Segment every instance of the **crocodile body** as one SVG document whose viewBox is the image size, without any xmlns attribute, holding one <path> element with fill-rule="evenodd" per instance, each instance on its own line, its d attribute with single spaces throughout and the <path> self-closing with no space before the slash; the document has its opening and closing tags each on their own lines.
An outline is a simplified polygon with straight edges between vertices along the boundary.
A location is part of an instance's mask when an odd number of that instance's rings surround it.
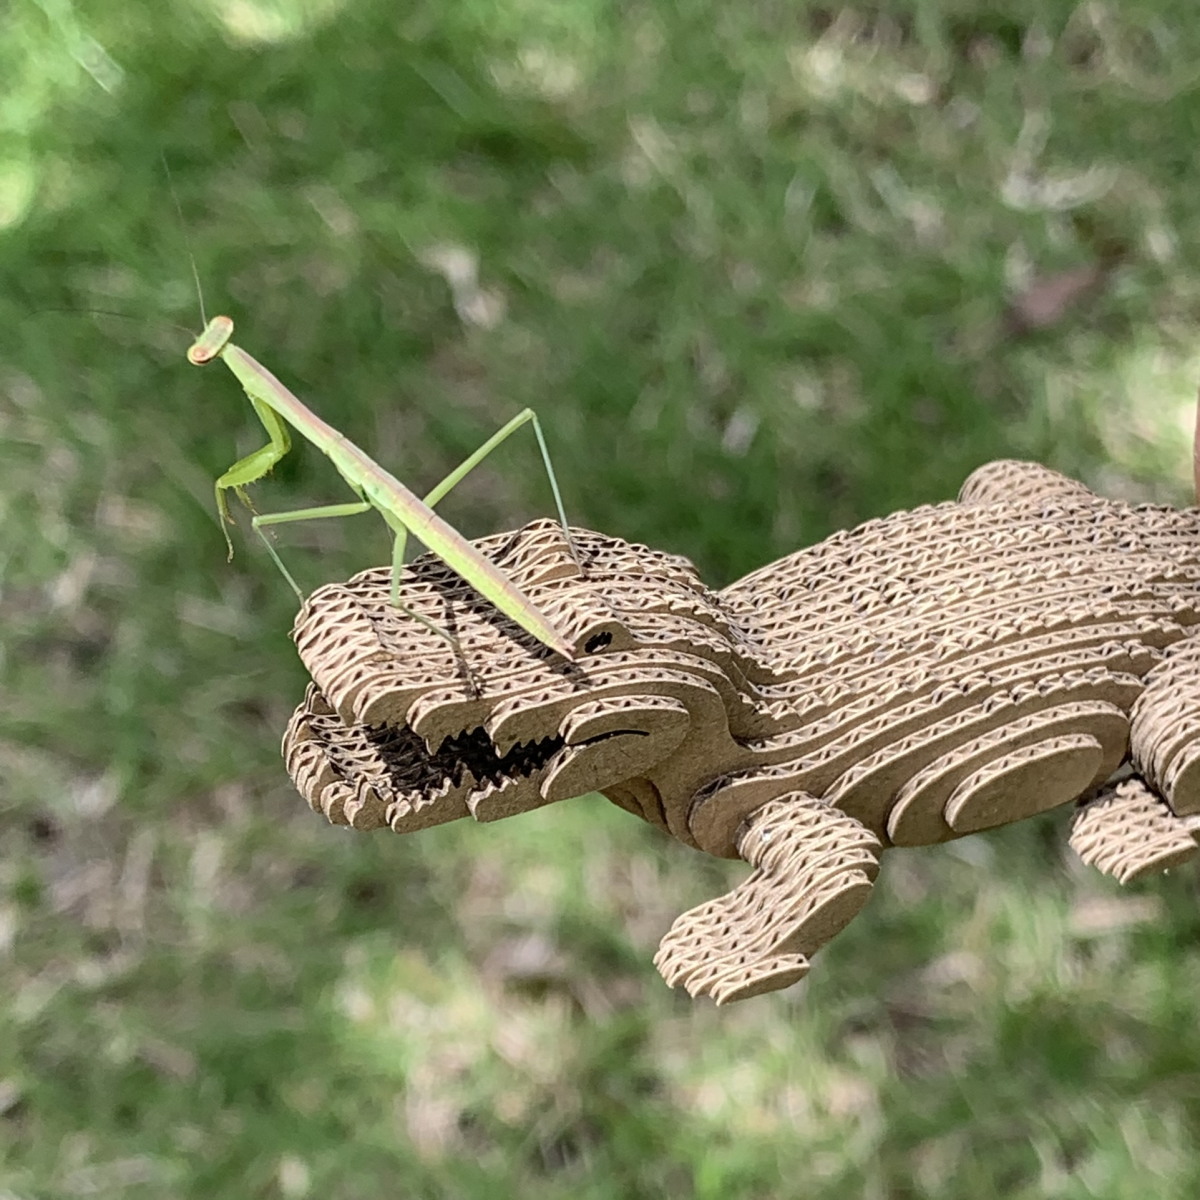
<svg viewBox="0 0 1200 1200">
<path fill-rule="evenodd" d="M 406 833 L 466 815 L 488 821 L 594 790 L 701 852 L 747 860 L 754 870 L 736 889 L 677 918 L 654 960 L 668 983 L 726 1002 L 788 985 L 808 972 L 811 955 L 863 907 L 887 846 L 935 844 L 1078 800 L 1071 841 L 1082 857 L 1124 881 L 1194 856 L 1200 819 L 1200 609 L 1200 510 L 1114 503 L 1037 464 L 1004 461 L 979 468 L 954 501 L 891 514 L 760 568 L 722 591 L 708 590 L 687 560 L 584 530 L 573 531 L 578 564 L 558 527 L 546 521 L 476 543 L 538 603 L 578 651 L 571 665 L 480 601 L 447 567 L 427 555 L 405 569 L 404 604 L 457 636 L 460 649 L 388 601 L 389 571 L 378 568 L 314 593 L 297 618 L 295 639 L 313 680 L 284 737 L 284 758 L 300 792 L 333 822 Z"/>
</svg>

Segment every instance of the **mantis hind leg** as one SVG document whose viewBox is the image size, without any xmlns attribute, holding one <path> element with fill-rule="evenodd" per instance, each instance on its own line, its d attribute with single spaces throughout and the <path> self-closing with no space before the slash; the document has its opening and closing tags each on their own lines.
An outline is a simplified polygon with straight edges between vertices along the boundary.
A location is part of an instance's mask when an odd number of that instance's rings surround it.
<svg viewBox="0 0 1200 1200">
<path fill-rule="evenodd" d="M 558 516 L 570 551 L 578 565 L 579 557 L 566 518 L 559 487 L 539 420 L 534 410 L 527 408 L 516 415 L 424 496 L 423 502 L 432 508 L 442 499 L 495 449 L 526 424 L 532 423 L 553 495 Z M 405 559 L 408 531 L 400 521 L 386 513 L 382 513 L 393 534 L 391 603 L 416 616 L 400 602 L 401 577 Z"/>
<path fill-rule="evenodd" d="M 526 408 L 516 415 L 428 493 L 423 500 L 432 508 L 460 481 L 496 448 L 527 423 L 532 424 L 554 499 L 556 510 L 572 555 L 578 564 L 579 560 L 567 521 L 559 487 L 539 420 L 533 408 Z"/>
<path fill-rule="evenodd" d="M 534 410 L 527 407 L 511 419 L 423 497 L 423 502 L 432 508 L 495 449 L 526 424 L 532 424 L 554 499 L 557 512 L 570 552 L 578 565 L 579 558 L 567 521 L 559 487 L 540 423 Z M 400 520 L 387 512 L 379 510 L 394 535 L 391 569 L 390 603 L 417 619 L 451 643 L 473 683 L 474 677 L 462 651 L 460 643 L 453 633 L 443 629 L 405 605 L 401 599 L 401 582 L 407 544 L 408 530 Z"/>
</svg>

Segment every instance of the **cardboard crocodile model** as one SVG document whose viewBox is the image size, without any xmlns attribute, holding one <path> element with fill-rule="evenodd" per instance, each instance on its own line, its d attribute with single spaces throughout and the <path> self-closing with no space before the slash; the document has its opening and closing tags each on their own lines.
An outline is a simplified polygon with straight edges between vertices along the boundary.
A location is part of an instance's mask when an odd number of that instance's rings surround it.
<svg viewBox="0 0 1200 1200">
<path fill-rule="evenodd" d="M 1200 622 L 1200 510 L 1114 503 L 1037 464 L 1001 460 L 972 473 L 956 500 L 873 520 L 759 569 L 719 592 L 707 589 L 688 560 L 580 529 L 576 562 L 559 526 L 545 520 L 477 543 L 547 613 L 578 651 L 573 665 L 546 649 L 489 606 L 440 561 L 426 555 L 405 568 L 404 604 L 457 636 L 460 649 L 388 601 L 389 570 L 375 569 L 313 593 L 296 620 L 295 641 L 313 680 L 284 737 L 284 758 L 300 792 L 333 823 L 408 832 L 467 815 L 488 822 L 593 790 L 701 852 L 748 861 L 753 873 L 732 891 L 678 917 L 654 959 L 666 981 L 722 1003 L 787 986 L 807 973 L 811 955 L 850 921 L 868 898 L 884 848 L 939 843 L 1077 801 L 1070 842 L 1082 858 L 1122 881 L 1182 863 L 1197 853 L 1200 824 L 1200 639 L 1190 636 Z"/>
</svg>

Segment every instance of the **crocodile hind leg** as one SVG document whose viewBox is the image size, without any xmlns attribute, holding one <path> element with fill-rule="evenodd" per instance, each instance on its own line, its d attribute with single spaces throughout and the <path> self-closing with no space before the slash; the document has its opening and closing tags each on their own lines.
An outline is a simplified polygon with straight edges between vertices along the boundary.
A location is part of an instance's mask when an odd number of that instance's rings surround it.
<svg viewBox="0 0 1200 1200">
<path fill-rule="evenodd" d="M 1181 865 L 1195 857 L 1200 850 L 1200 817 L 1180 817 L 1136 775 L 1078 807 L 1072 822 L 1070 844 L 1082 860 L 1125 884 L 1155 872 Z"/>
<path fill-rule="evenodd" d="M 1135 702 L 1130 713 L 1130 754 L 1137 774 L 1077 808 L 1069 842 L 1083 860 L 1123 883 L 1185 863 L 1200 853 L 1200 702 L 1200 640 L 1193 636 L 1170 647 L 1163 659 L 1145 678 L 1145 688 Z"/>
<path fill-rule="evenodd" d="M 1161 662 L 1146 676 L 1145 689 L 1132 707 L 1130 738 L 1132 758 L 1139 772 L 1166 800 L 1175 814 L 1181 817 L 1200 813 L 1200 638 L 1193 636 L 1170 647 Z"/>
<path fill-rule="evenodd" d="M 719 1005 L 791 985 L 809 972 L 809 956 L 837 934 L 865 905 L 878 870 L 879 840 L 858 821 L 805 793 L 792 792 L 763 804 L 744 820 L 737 839 L 738 854 L 754 867 L 753 873 L 729 893 L 690 910 L 676 920 L 660 944 L 654 961 L 669 986 L 683 985 L 693 997 L 708 993 Z"/>
</svg>

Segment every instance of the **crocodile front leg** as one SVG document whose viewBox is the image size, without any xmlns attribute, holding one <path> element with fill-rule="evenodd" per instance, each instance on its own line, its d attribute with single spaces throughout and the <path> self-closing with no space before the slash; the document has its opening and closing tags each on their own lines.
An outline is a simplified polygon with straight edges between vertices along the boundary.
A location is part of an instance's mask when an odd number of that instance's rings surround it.
<svg viewBox="0 0 1200 1200">
<path fill-rule="evenodd" d="M 810 956 L 842 929 L 865 905 L 878 870 L 881 841 L 857 820 L 803 792 L 792 792 L 765 803 L 746 818 L 737 837 L 738 854 L 755 868 L 750 876 L 729 893 L 690 910 L 676 920 L 660 944 L 654 962 L 669 986 L 683 985 L 692 996 L 710 994 L 718 1005 L 789 986 L 808 973 Z"/>
</svg>

